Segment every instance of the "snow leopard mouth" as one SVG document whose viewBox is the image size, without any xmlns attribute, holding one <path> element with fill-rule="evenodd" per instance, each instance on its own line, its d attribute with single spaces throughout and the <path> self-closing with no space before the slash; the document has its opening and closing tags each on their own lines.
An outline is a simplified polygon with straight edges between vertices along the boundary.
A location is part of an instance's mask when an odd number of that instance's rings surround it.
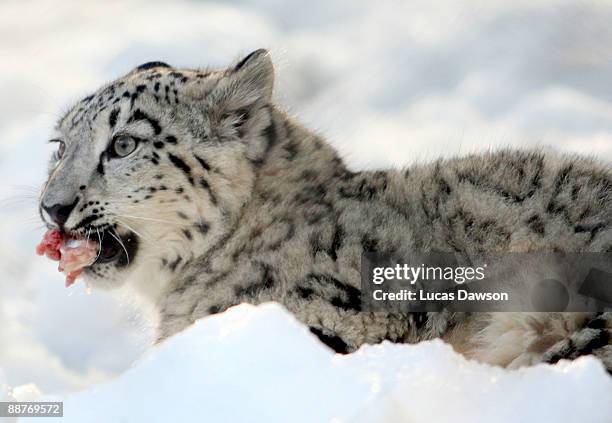
<svg viewBox="0 0 612 423">
<path fill-rule="evenodd" d="M 80 232 L 67 232 L 51 228 L 43 235 L 43 239 L 36 247 L 36 253 L 58 262 L 58 270 L 66 275 L 66 287 L 70 287 L 84 271 L 102 276 L 92 268 L 97 265 L 107 265 L 113 262 L 115 267 L 119 268 L 127 266 L 132 262 L 138 250 L 138 239 L 134 233 L 130 232 L 124 235 L 120 235 L 114 229 L 106 230 L 94 228 L 98 240 L 90 239 L 91 227 L 87 232 L 87 237 Z"/>
<path fill-rule="evenodd" d="M 95 233 L 99 234 L 99 253 L 96 259 L 91 266 L 98 264 L 104 264 L 115 263 L 115 267 L 125 267 L 132 263 L 137 253 L 139 244 L 137 236 L 131 232 L 122 235 L 115 231 L 103 230 L 99 230 Z M 96 235 L 91 238 L 95 239 Z"/>
<path fill-rule="evenodd" d="M 89 225 L 83 226 L 77 230 L 68 230 L 62 234 L 69 239 L 82 240 L 87 239 L 97 244 L 98 248 L 96 259 L 88 267 L 98 264 L 105 264 L 114 263 L 118 267 L 124 267 L 129 265 L 133 260 L 137 253 L 139 245 L 138 238 L 134 232 L 128 231 L 125 233 L 120 233 L 112 223 L 106 223 L 99 226 Z"/>
</svg>

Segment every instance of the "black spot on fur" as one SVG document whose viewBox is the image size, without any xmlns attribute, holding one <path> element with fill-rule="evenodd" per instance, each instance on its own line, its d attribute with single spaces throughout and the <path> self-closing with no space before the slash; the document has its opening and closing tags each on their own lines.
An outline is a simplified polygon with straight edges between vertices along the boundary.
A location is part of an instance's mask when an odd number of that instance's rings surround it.
<svg viewBox="0 0 612 423">
<path fill-rule="evenodd" d="M 335 227 L 331 245 L 328 251 L 329 256 L 335 261 L 337 260 L 337 252 L 340 247 L 341 249 L 343 238 L 343 232 L 342 227 L 338 225 Z"/>
<path fill-rule="evenodd" d="M 563 215 L 567 221 L 572 221 L 569 217 L 569 213 L 565 205 L 558 203 L 557 197 L 562 191 L 564 186 L 569 182 L 569 176 L 573 169 L 573 164 L 569 164 L 560 170 L 556 176 L 554 182 L 554 186 L 552 195 L 547 207 L 547 213 L 552 214 Z"/>
<path fill-rule="evenodd" d="M 176 137 L 170 135 L 166 137 L 166 142 L 170 144 L 176 145 L 177 144 L 177 140 Z"/>
<path fill-rule="evenodd" d="M 135 100 L 138 98 L 139 94 L 138 92 L 135 92 L 131 94 L 130 99 L 130 109 L 134 108 Z"/>
<path fill-rule="evenodd" d="M 205 235 L 207 234 L 210 228 L 210 227 L 207 223 L 203 222 L 200 222 L 196 224 L 195 227 L 200 233 L 200 234 Z"/>
<path fill-rule="evenodd" d="M 332 285 L 336 290 L 336 292 L 329 300 L 335 307 L 340 308 L 346 311 L 352 311 L 359 312 L 362 310 L 361 301 L 361 294 L 360 290 L 353 286 L 343 282 L 329 275 L 321 274 L 309 274 L 301 285 L 302 286 L 315 284 L 328 289 Z"/>
<path fill-rule="evenodd" d="M 466 171 L 462 170 L 457 173 L 458 182 L 467 182 L 481 189 L 501 196 L 513 202 L 521 203 L 531 198 L 540 187 L 544 166 L 543 155 L 535 153 L 524 153 L 516 157 L 510 156 L 506 153 L 501 153 L 488 160 L 487 164 L 477 165 Z M 518 180 L 518 185 L 512 182 Z"/>
<path fill-rule="evenodd" d="M 263 134 L 267 141 L 266 152 L 266 153 L 277 144 L 278 140 L 278 136 L 274 120 L 272 120 L 272 122 L 265 129 L 263 133 Z"/>
<path fill-rule="evenodd" d="M 292 161 L 295 159 L 298 153 L 298 147 L 297 143 L 293 142 L 287 142 L 284 146 L 284 148 L 287 153 L 287 160 Z"/>
<path fill-rule="evenodd" d="M 155 134 L 157 135 L 161 133 L 162 129 L 158 121 L 152 118 L 143 112 L 139 109 L 136 109 L 132 116 L 128 120 L 128 122 L 133 122 L 143 120 L 149 123 L 153 129 Z"/>
<path fill-rule="evenodd" d="M 347 179 L 345 184 L 341 185 L 338 192 L 341 197 L 347 198 L 351 198 L 363 201 L 371 200 L 376 195 L 380 192 L 386 190 L 388 182 L 386 174 L 383 172 L 375 172 L 370 176 L 364 173 L 360 175 L 361 177 L 356 179 L 351 177 Z"/>
<path fill-rule="evenodd" d="M 213 305 L 208 308 L 208 314 L 211 315 L 217 314 L 221 311 L 221 307 L 217 305 Z"/>
<path fill-rule="evenodd" d="M 590 239 L 592 240 L 597 234 L 599 232 L 607 227 L 606 223 L 600 222 L 599 223 L 587 224 L 580 224 L 576 225 L 574 229 L 575 233 L 582 233 L 586 232 L 590 234 Z"/>
<path fill-rule="evenodd" d="M 452 188 L 444 178 L 440 177 L 437 181 L 439 191 L 443 193 L 447 196 L 451 194 L 452 192 Z"/>
<path fill-rule="evenodd" d="M 261 270 L 261 274 L 259 280 L 250 284 L 245 287 L 235 287 L 235 295 L 238 297 L 253 297 L 265 291 L 272 289 L 275 285 L 276 282 L 273 275 L 272 268 L 268 265 L 260 262 Z"/>
<path fill-rule="evenodd" d="M 163 68 L 170 68 L 170 65 L 166 64 L 165 62 L 157 61 L 152 61 L 140 65 L 135 69 L 138 71 L 142 71 L 146 70 L 160 67 Z"/>
<path fill-rule="evenodd" d="M 202 158 L 197 155 L 194 155 L 194 156 L 199 163 L 206 171 L 210 171 L 210 167 L 208 163 Z"/>
<path fill-rule="evenodd" d="M 572 340 L 570 339 L 566 341 L 565 345 L 554 354 L 545 361 L 550 364 L 556 364 L 559 360 L 568 358 L 573 355 L 576 350 L 575 346 Z"/>
<path fill-rule="evenodd" d="M 530 229 L 534 232 L 540 235 L 544 235 L 545 231 L 545 225 L 540 216 L 536 215 L 535 215 L 528 219 L 527 224 Z"/>
<path fill-rule="evenodd" d="M 378 247 L 378 241 L 367 234 L 363 236 L 361 241 L 362 249 L 364 253 L 369 253 L 376 252 Z"/>
<path fill-rule="evenodd" d="M 191 184 L 194 185 L 193 176 L 192 178 L 191 171 L 191 167 L 180 158 L 176 156 L 171 153 L 168 153 L 168 157 L 172 164 L 184 172 L 188 179 Z"/>
<path fill-rule="evenodd" d="M 417 329 L 420 329 L 424 327 L 428 320 L 428 316 L 426 312 L 412 312 L 414 313 L 410 313 L 415 324 Z"/>
<path fill-rule="evenodd" d="M 204 189 L 209 193 L 210 199 L 213 204 L 213 205 L 217 205 L 218 201 L 215 194 L 212 191 L 208 182 L 203 178 L 200 179 L 200 184 L 203 189 Z"/>
<path fill-rule="evenodd" d="M 104 216 L 105 215 L 90 215 L 79 222 L 73 229 L 73 230 L 77 230 L 87 226 Z"/>
<path fill-rule="evenodd" d="M 593 329 L 602 329 L 606 328 L 607 323 L 605 319 L 601 316 L 598 316 L 588 322 L 587 327 Z"/>
<path fill-rule="evenodd" d="M 310 288 L 306 287 L 298 286 L 295 290 L 298 296 L 304 299 L 308 299 L 314 294 L 314 290 Z"/>
<path fill-rule="evenodd" d="M 182 257 L 180 256 L 178 256 L 173 262 L 169 263 L 169 268 L 174 272 L 182 261 Z"/>
<path fill-rule="evenodd" d="M 104 175 L 105 173 L 103 163 L 103 161 L 106 156 L 106 151 L 100 154 L 99 161 L 97 166 L 97 170 L 100 175 Z"/>
<path fill-rule="evenodd" d="M 591 354 L 597 349 L 607 346 L 610 340 L 610 335 L 608 331 L 604 329 L 596 330 L 596 333 L 586 344 L 581 346 L 578 351 L 580 355 L 584 355 Z"/>
<path fill-rule="evenodd" d="M 310 331 L 318 337 L 320 341 L 329 347 L 337 353 L 344 354 L 349 353 L 349 349 L 347 344 L 340 337 L 336 335 L 329 335 L 324 333 L 321 329 L 310 327 Z"/>
<path fill-rule="evenodd" d="M 109 115 L 109 124 L 111 128 L 114 128 L 116 124 L 118 116 L 120 109 L 115 108 L 117 109 L 112 110 L 110 114 Z"/>
</svg>

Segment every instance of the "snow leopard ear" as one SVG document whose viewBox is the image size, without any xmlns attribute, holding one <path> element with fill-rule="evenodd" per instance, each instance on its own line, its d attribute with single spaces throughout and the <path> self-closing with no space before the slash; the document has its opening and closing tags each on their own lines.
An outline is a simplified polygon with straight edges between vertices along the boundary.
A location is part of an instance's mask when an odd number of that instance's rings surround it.
<svg viewBox="0 0 612 423">
<path fill-rule="evenodd" d="M 199 104 L 207 113 L 211 128 L 211 133 L 218 137 L 225 138 L 237 137 L 242 138 L 253 132 L 259 133 L 263 128 L 258 127 L 266 120 L 258 118 L 264 111 L 271 100 L 274 80 L 274 68 L 268 50 L 260 49 L 251 53 L 228 68 L 217 72 L 213 72 L 209 78 L 203 78 L 187 84 L 183 90 L 184 96 Z"/>
<path fill-rule="evenodd" d="M 228 113 L 243 109 L 247 109 L 258 104 L 264 104 L 270 101 L 272 94 L 274 79 L 274 68 L 268 51 L 264 49 L 259 49 L 249 54 L 228 68 L 218 72 L 213 72 L 210 78 L 195 81 L 186 85 L 183 90 L 185 96 L 195 101 L 203 101 L 203 105 Z"/>
<path fill-rule="evenodd" d="M 272 95 L 274 79 L 274 68 L 268 51 L 264 49 L 260 49 L 251 53 L 239 61 L 232 67 L 228 69 L 213 92 L 213 94 L 223 105 L 226 111 L 230 111 L 243 109 L 260 104 L 264 104 L 269 102 Z"/>
</svg>

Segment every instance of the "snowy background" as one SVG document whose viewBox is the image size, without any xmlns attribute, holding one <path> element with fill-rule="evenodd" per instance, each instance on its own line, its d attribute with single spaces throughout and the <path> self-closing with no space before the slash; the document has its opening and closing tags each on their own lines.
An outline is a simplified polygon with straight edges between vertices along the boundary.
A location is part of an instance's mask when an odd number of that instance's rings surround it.
<svg viewBox="0 0 612 423">
<path fill-rule="evenodd" d="M 584 358 L 551 366 L 541 365 L 512 372 L 465 360 L 440 340 L 413 345 L 385 343 L 366 347 L 351 355 L 335 355 L 276 303 L 260 306 L 240 305 L 220 314 L 200 321 L 187 330 L 146 354 L 137 365 L 111 382 L 69 397 L 42 397 L 46 400 L 64 400 L 64 419 L 49 419 L 63 423 L 154 422 L 183 422 L 350 423 L 515 423 L 519 422 L 558 423 L 570 422 L 609 423 L 612 415 L 612 380 L 594 358 Z M 35 390 L 27 386 L 19 389 L 16 396 L 21 400 L 36 398 Z"/>
<path fill-rule="evenodd" d="M 149 60 L 162 60 L 177 66 L 223 66 L 260 46 L 270 49 L 277 69 L 276 99 L 291 113 L 326 136 L 353 168 L 393 166 L 502 146 L 546 146 L 612 160 L 612 3 L 604 1 L 448 0 L 431 1 L 277 0 L 208 2 L 198 1 L 53 1 L 3 0 L 0 4 L 0 233 L 0 382 L 14 386 L 33 383 L 44 393 L 62 395 L 115 379 L 143 355 L 150 340 L 150 330 L 129 301 L 112 293 L 88 292 L 82 282 L 67 291 L 52 262 L 34 256 L 34 247 L 43 232 L 36 214 L 36 192 L 42 182 L 50 147 L 45 143 L 56 118 L 75 100 L 107 81 Z"/>
</svg>

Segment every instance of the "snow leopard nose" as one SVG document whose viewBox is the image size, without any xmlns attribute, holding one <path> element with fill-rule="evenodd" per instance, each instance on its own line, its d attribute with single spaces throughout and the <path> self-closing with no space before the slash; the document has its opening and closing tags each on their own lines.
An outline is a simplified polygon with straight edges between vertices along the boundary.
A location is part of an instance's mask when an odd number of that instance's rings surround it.
<svg viewBox="0 0 612 423">
<path fill-rule="evenodd" d="M 57 204 L 50 206 L 43 205 L 43 208 L 52 220 L 62 229 L 68 219 L 71 213 L 76 206 L 78 202 L 78 197 L 70 204 Z"/>
</svg>

